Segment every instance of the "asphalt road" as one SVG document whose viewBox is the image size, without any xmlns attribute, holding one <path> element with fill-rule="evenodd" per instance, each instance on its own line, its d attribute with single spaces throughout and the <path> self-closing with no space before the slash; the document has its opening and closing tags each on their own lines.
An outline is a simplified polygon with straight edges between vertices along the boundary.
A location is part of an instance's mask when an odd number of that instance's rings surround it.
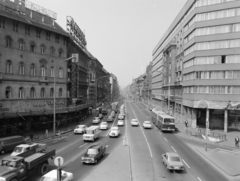
<svg viewBox="0 0 240 181">
<path fill-rule="evenodd" d="M 56 156 L 60 156 L 64 158 L 64 165 L 62 166 L 63 170 L 71 172 L 74 176 L 74 180 L 81 181 L 86 175 L 91 174 L 91 171 L 96 168 L 101 166 L 101 162 L 109 156 L 119 144 L 122 144 L 123 136 L 124 134 L 125 136 L 125 127 L 120 127 L 120 136 L 117 138 L 109 138 L 107 135 L 110 130 L 110 127 L 115 124 L 117 124 L 117 120 L 116 117 L 113 123 L 109 123 L 109 129 L 105 131 L 105 130 L 101 132 L 100 136 L 99 140 L 98 138 L 95 142 L 84 142 L 82 138 L 82 135 L 77 135 L 71 134 L 67 136 L 63 136 L 63 139 L 59 140 L 54 140 L 47 142 L 48 146 L 48 150 L 56 149 Z M 93 145 L 95 144 L 100 144 L 108 147 L 107 148 L 106 153 L 103 159 L 96 165 L 92 165 L 82 164 L 81 159 L 81 157 L 85 152 L 89 146 Z M 41 176 L 37 175 L 36 172 L 32 172 L 25 181 L 39 181 L 41 177 Z M 53 160 L 50 159 L 49 166 L 49 170 L 56 169 L 56 167 L 54 164 Z M 88 121 L 90 122 L 86 122 L 86 125 L 90 126 L 91 124 L 91 120 Z M 6 156 L 10 154 L 0 155 L 0 159 Z M 104 116 L 105 121 L 107 117 L 108 116 Z"/>
<path fill-rule="evenodd" d="M 178 137 L 177 134 L 169 133 L 163 133 L 156 128 L 149 130 L 145 130 L 142 126 L 143 121 L 147 120 L 151 113 L 145 110 L 145 106 L 142 106 L 142 104 L 130 102 L 126 101 L 126 106 L 128 117 L 126 121 L 127 123 L 127 130 L 128 140 L 130 144 L 131 152 L 133 179 L 138 181 L 145 180 L 152 180 L 187 181 L 216 181 L 220 180 L 223 181 L 228 180 L 225 175 L 201 157 L 185 143 L 186 140 L 182 141 L 182 137 Z M 167 171 L 165 167 L 162 163 L 161 157 L 163 153 L 168 152 L 176 152 L 181 156 L 185 165 L 186 170 L 183 172 L 171 172 Z M 140 127 L 131 127 L 130 122 L 131 118 L 137 118 L 140 123 Z"/>
</svg>

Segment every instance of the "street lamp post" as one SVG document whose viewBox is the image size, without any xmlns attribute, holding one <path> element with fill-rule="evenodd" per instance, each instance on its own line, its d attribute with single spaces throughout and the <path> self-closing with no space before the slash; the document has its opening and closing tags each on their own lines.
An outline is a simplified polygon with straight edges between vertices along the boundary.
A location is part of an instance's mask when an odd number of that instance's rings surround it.
<svg viewBox="0 0 240 181">
<path fill-rule="evenodd" d="M 54 67 L 54 94 L 53 109 L 53 135 L 55 138 L 56 130 L 56 69 L 62 62 L 67 61 L 71 59 L 72 59 L 77 57 L 73 56 L 72 57 L 65 59 L 61 61 L 56 65 Z"/>
</svg>

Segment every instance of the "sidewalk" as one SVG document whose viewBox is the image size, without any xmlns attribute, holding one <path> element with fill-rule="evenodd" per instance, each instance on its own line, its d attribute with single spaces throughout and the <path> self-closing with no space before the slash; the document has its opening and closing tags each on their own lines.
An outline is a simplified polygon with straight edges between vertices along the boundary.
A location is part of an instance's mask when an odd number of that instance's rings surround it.
<svg viewBox="0 0 240 181">
<path fill-rule="evenodd" d="M 84 181 L 130 181 L 131 179 L 131 172 L 130 163 L 129 152 L 129 148 L 128 146 L 124 146 L 121 144 L 109 155 L 106 154 L 102 161 L 100 162 L 101 166 L 99 166 L 95 169 L 82 180 Z"/>
</svg>

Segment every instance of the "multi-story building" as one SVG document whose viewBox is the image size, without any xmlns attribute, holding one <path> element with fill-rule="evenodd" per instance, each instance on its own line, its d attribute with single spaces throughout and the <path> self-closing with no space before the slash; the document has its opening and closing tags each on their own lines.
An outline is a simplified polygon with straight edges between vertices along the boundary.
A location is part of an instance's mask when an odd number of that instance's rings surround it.
<svg viewBox="0 0 240 181">
<path fill-rule="evenodd" d="M 187 119 L 193 127 L 205 125 L 211 129 L 218 128 L 226 130 L 231 129 L 240 129 L 240 95 L 240 35 L 240 0 L 188 0 L 184 6 L 154 49 L 152 55 L 152 92 L 155 96 L 155 103 L 162 107 L 166 107 L 183 120 Z M 162 97 L 156 98 L 158 96 Z"/>
<path fill-rule="evenodd" d="M 3 135 L 12 134 L 19 130 L 23 131 L 52 124 L 46 116 L 53 111 L 53 97 L 55 91 L 56 93 L 56 107 L 59 109 L 66 107 L 67 87 L 67 63 L 65 62 L 57 66 L 60 62 L 67 58 L 67 49 L 66 42 L 68 35 L 56 22 L 56 13 L 38 6 L 34 5 L 30 2 L 26 1 L 13 1 L 8 0 L 4 1 L 0 1 L 0 47 L 0 100 L 0 118 L 9 124 L 2 125 L 0 133 Z M 56 91 L 54 88 L 54 75 L 56 78 Z M 37 9 L 31 9 L 31 7 L 37 7 Z"/>
</svg>

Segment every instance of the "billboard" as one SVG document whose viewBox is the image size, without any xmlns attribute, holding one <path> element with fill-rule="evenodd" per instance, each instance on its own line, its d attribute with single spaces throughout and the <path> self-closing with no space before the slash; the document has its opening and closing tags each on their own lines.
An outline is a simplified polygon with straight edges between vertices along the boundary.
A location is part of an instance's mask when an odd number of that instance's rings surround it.
<svg viewBox="0 0 240 181">
<path fill-rule="evenodd" d="M 67 16 L 67 20 L 66 27 L 69 34 L 72 40 L 81 48 L 85 48 L 86 44 L 87 44 L 86 41 L 84 33 L 83 33 L 77 24 L 71 16 Z"/>
</svg>

